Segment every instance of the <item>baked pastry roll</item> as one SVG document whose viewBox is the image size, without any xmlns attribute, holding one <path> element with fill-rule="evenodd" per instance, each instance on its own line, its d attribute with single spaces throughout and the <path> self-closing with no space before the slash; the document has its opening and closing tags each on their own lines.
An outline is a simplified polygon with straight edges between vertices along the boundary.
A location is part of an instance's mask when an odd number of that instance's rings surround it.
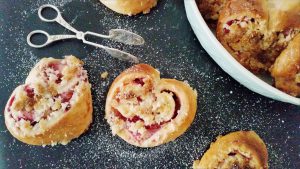
<svg viewBox="0 0 300 169">
<path fill-rule="evenodd" d="M 87 71 L 83 69 L 83 62 L 73 56 L 68 56 L 63 59 L 44 58 L 38 62 L 36 66 L 32 69 L 27 78 L 25 84 L 21 85 L 14 90 L 5 108 L 5 121 L 7 128 L 13 136 L 24 143 L 36 145 L 54 145 L 58 143 L 66 144 L 71 140 L 80 136 L 89 126 L 92 121 L 92 107 L 91 86 L 88 81 Z"/>
<path fill-rule="evenodd" d="M 135 15 L 142 12 L 145 14 L 150 12 L 151 11 L 149 10 L 157 5 L 157 0 L 100 0 L 103 4 L 112 10 L 118 13 L 131 16 L 131 15 Z"/>
<path fill-rule="evenodd" d="M 276 60 L 274 64 L 270 69 L 272 77 L 274 77 L 275 81 L 275 87 L 293 96 L 300 96 L 300 34 L 298 34 L 289 44 L 288 46 L 281 54 Z"/>
<path fill-rule="evenodd" d="M 229 169 L 233 168 L 248 169 L 268 169 L 268 155 L 267 151 L 266 146 L 260 137 L 253 131 L 239 131 L 237 132 L 233 132 L 224 136 L 221 136 L 217 138 L 216 142 L 212 143 L 207 151 L 200 160 L 194 161 L 193 168 L 196 169 Z"/>
<path fill-rule="evenodd" d="M 281 52 L 287 45 L 290 40 L 298 33 L 300 32 L 300 0 L 288 0 L 284 1 L 276 0 L 228 0 L 220 14 L 217 29 L 217 37 L 226 49 L 244 66 L 248 69 L 254 72 L 267 71 Z"/>
<path fill-rule="evenodd" d="M 130 144 L 141 147 L 154 147 L 166 143 L 175 139 L 184 133 L 191 124 L 195 116 L 197 104 L 197 93 L 186 83 L 172 79 L 160 79 L 160 75 L 158 71 L 152 67 L 146 64 L 138 64 L 126 70 L 117 77 L 112 84 L 109 90 L 106 101 L 105 116 L 111 128 L 113 135 L 117 135 Z"/>
</svg>

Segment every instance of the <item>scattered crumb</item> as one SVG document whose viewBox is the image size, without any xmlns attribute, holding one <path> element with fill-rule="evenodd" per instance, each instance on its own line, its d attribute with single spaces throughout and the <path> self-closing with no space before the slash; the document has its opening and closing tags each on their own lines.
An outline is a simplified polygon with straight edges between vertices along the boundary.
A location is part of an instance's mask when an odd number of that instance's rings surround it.
<svg viewBox="0 0 300 169">
<path fill-rule="evenodd" d="M 108 76 L 108 72 L 106 71 L 102 73 L 100 74 L 102 75 L 100 75 L 102 79 L 106 79 Z"/>
</svg>

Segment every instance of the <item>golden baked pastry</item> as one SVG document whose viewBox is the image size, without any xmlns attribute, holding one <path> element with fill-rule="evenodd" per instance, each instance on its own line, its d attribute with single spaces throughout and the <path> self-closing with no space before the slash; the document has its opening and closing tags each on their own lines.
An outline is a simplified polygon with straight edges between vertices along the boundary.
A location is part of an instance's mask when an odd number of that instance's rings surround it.
<svg viewBox="0 0 300 169">
<path fill-rule="evenodd" d="M 218 20 L 219 16 L 219 14 L 227 0 L 199 0 L 198 4 L 199 10 L 200 10 L 203 17 L 207 20 Z"/>
<path fill-rule="evenodd" d="M 226 49 L 243 65 L 248 69 L 254 72 L 266 71 L 269 69 L 281 52 L 293 38 L 297 34 L 300 32 L 300 0 L 288 0 L 284 1 L 276 0 L 227 0 L 227 1 L 223 9 L 220 13 L 217 29 L 217 37 Z"/>
<path fill-rule="evenodd" d="M 289 44 L 288 46 L 281 54 L 276 60 L 274 64 L 270 69 L 272 77 L 274 77 L 275 81 L 275 87 L 293 96 L 300 96 L 300 34 L 298 34 Z"/>
<path fill-rule="evenodd" d="M 205 153 L 201 159 L 194 161 L 193 168 L 196 169 L 232 169 L 236 168 L 241 169 L 268 169 L 268 154 L 266 146 L 260 137 L 253 131 L 239 131 L 237 132 L 233 132 L 226 135 L 225 136 L 221 136 L 217 138 L 216 142 L 212 143 L 209 149 Z"/>
<path fill-rule="evenodd" d="M 25 84 L 21 85 L 14 90 L 5 108 L 5 124 L 12 135 L 19 140 L 25 143 L 35 145 L 54 145 L 58 143 L 66 144 L 71 140 L 80 136 L 89 126 L 92 121 L 92 107 L 91 86 L 88 81 L 87 71 L 83 69 L 83 62 L 73 56 L 68 56 L 63 59 L 44 58 L 38 62 L 36 66 L 32 69 L 27 78 Z"/>
<path fill-rule="evenodd" d="M 113 135 L 117 135 L 130 144 L 141 147 L 154 147 L 166 143 L 175 139 L 184 133 L 191 124 L 195 116 L 197 105 L 197 93 L 186 83 L 172 79 L 160 79 L 160 75 L 158 71 L 149 65 L 145 64 L 138 64 L 126 70 L 117 77 L 112 84 L 109 90 L 106 101 L 105 116 L 111 128 Z"/>
<path fill-rule="evenodd" d="M 100 0 L 103 4 L 112 10 L 118 13 L 126 15 L 135 15 L 142 12 L 145 14 L 150 12 L 150 9 L 156 6 L 157 2 L 157 0 Z"/>
</svg>

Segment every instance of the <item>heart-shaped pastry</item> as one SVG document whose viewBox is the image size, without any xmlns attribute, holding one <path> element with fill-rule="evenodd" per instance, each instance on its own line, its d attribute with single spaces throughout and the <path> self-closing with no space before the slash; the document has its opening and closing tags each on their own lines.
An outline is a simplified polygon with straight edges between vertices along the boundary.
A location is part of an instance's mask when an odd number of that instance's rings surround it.
<svg viewBox="0 0 300 169">
<path fill-rule="evenodd" d="M 268 169 L 268 154 L 266 146 L 260 137 L 253 131 L 236 131 L 238 132 L 233 132 L 224 136 L 221 136 L 217 138 L 216 142 L 212 143 L 210 147 L 200 160 L 194 161 L 193 168 L 196 169 L 227 169 L 231 168 L 232 169 L 236 168 L 239 169 Z"/>
<path fill-rule="evenodd" d="M 83 62 L 73 56 L 68 56 L 63 59 L 44 58 L 32 69 L 27 78 L 25 84 L 21 85 L 14 90 L 7 104 L 4 112 L 5 116 L 5 122 L 8 129 L 12 135 L 24 143 L 36 145 L 46 145 L 59 143 L 64 144 L 68 143 L 70 140 L 79 136 L 87 129 L 92 120 L 92 99 L 90 90 L 91 86 L 88 81 L 87 71 L 83 69 Z"/>
<path fill-rule="evenodd" d="M 152 67 L 146 64 L 138 64 L 126 70 L 117 77 L 112 84 L 109 90 L 108 95 L 106 100 L 105 117 L 110 125 L 114 135 L 116 134 L 130 144 L 141 147 L 154 147 L 166 143 L 175 139 L 184 133 L 191 124 L 195 116 L 197 105 L 197 92 L 191 88 L 188 84 L 174 79 L 160 79 L 160 75 L 158 71 Z"/>
</svg>

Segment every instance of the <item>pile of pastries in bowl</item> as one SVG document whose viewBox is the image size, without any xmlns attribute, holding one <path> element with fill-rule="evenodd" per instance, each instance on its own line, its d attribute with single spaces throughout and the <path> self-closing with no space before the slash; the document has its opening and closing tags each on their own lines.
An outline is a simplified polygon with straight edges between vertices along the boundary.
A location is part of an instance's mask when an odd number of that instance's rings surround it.
<svg viewBox="0 0 300 169">
<path fill-rule="evenodd" d="M 222 44 L 235 59 L 250 71 L 256 74 L 260 74 L 269 73 L 273 78 L 275 83 L 275 87 L 293 96 L 300 96 L 300 0 L 288 0 L 284 1 L 280 0 L 199 0 L 198 4 L 200 12 L 204 18 L 216 31 L 216 35 L 218 39 Z"/>
</svg>

